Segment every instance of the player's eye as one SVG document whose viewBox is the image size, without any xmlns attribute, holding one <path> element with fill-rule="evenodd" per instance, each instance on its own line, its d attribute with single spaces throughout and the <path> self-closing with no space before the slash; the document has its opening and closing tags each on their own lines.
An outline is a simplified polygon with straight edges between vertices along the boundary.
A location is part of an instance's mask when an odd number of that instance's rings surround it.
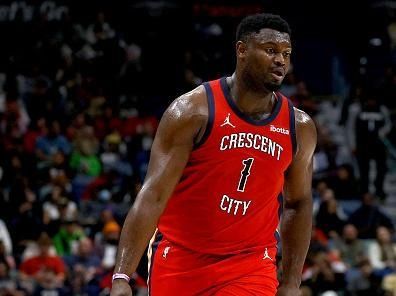
<svg viewBox="0 0 396 296">
<path fill-rule="evenodd" d="M 284 52 L 283 55 L 284 58 L 289 58 L 291 56 L 291 52 Z"/>
<path fill-rule="evenodd" d="M 276 51 L 272 48 L 266 48 L 265 51 L 269 54 L 274 54 L 275 52 Z"/>
</svg>

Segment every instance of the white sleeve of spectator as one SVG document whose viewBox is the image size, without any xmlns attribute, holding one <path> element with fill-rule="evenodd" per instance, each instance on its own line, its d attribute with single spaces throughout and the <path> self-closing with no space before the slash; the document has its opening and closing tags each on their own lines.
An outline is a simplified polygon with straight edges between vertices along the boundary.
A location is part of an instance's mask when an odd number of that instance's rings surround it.
<svg viewBox="0 0 396 296">
<path fill-rule="evenodd" d="M 5 247 L 6 253 L 10 255 L 11 253 L 12 255 L 12 243 L 10 235 L 8 230 L 5 224 L 1 219 L 0 222 L 0 240 L 2 240 Z"/>
<path fill-rule="evenodd" d="M 379 246 L 377 242 L 370 242 L 368 248 L 368 257 L 373 268 L 376 269 L 380 269 L 385 268 L 385 264 L 382 260 L 381 262 L 381 251 Z"/>
</svg>

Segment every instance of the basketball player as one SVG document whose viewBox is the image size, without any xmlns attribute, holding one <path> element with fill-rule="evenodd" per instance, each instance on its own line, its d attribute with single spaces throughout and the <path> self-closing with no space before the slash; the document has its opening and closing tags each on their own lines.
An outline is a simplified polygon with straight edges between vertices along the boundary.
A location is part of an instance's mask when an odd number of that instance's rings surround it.
<svg viewBox="0 0 396 296">
<path fill-rule="evenodd" d="M 152 236 L 149 248 L 149 293 L 153 296 L 210 296 L 281 295 L 298 296 L 302 269 L 310 239 L 312 212 L 311 193 L 312 159 L 316 143 L 316 130 L 313 122 L 308 115 L 292 106 L 289 100 L 277 92 L 290 64 L 291 46 L 289 25 L 277 15 L 261 14 L 247 17 L 238 25 L 236 48 L 237 63 L 234 75 L 209 82 L 176 99 L 163 115 L 153 146 L 147 177 L 134 205 L 129 211 L 122 231 L 113 281 L 112 296 L 131 295 L 131 289 L 128 282 Z M 283 214 L 279 229 L 282 242 L 282 264 L 283 276 L 279 286 L 276 274 L 277 228 L 282 210 Z"/>
</svg>

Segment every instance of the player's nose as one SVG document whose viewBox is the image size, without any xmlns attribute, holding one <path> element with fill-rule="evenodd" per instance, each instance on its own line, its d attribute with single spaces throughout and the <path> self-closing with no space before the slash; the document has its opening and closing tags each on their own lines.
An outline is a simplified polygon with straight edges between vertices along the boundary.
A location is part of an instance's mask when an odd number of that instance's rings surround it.
<svg viewBox="0 0 396 296">
<path fill-rule="evenodd" d="M 279 53 L 275 55 L 274 58 L 274 63 L 278 66 L 283 66 L 285 65 L 285 61 L 284 57 L 282 53 Z"/>
</svg>

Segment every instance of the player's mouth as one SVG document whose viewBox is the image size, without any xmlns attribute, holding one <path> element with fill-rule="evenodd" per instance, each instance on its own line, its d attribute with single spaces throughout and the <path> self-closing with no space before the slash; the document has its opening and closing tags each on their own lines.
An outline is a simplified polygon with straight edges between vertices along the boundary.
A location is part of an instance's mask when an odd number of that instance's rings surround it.
<svg viewBox="0 0 396 296">
<path fill-rule="evenodd" d="M 275 69 L 270 72 L 271 76 L 277 80 L 282 80 L 284 77 L 284 71 L 279 69 Z"/>
</svg>

